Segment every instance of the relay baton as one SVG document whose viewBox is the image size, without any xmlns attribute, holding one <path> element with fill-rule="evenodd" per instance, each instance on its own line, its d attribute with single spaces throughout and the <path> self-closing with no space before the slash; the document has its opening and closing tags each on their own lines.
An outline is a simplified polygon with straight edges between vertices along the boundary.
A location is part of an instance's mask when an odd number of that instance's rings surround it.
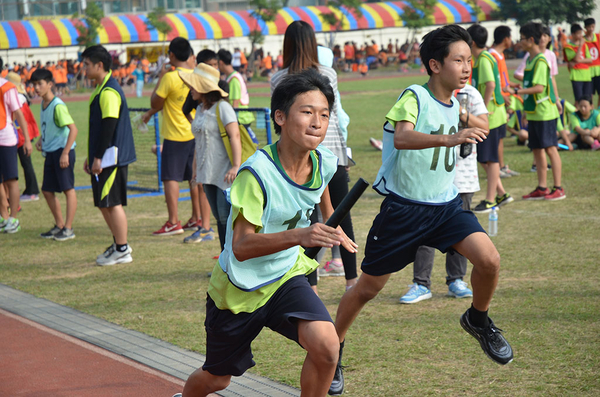
<svg viewBox="0 0 600 397">
<path fill-rule="evenodd" d="M 336 229 L 350 211 L 353 206 L 364 192 L 369 185 L 367 181 L 360 177 L 359 179 L 337 207 L 325 224 Z M 305 250 L 305 255 L 311 259 L 314 259 L 319 252 L 324 247 L 310 247 Z"/>
<path fill-rule="evenodd" d="M 565 150 L 569 150 L 569 147 L 567 145 L 559 143 L 558 146 L 561 149 Z"/>
</svg>

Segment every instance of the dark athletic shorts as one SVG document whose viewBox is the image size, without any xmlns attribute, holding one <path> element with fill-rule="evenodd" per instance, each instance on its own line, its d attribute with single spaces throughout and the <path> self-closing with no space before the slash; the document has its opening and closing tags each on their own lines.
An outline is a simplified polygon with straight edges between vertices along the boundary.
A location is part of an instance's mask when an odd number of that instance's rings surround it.
<svg viewBox="0 0 600 397">
<path fill-rule="evenodd" d="M 592 79 L 592 95 L 595 94 L 600 94 L 600 76 L 594 76 Z"/>
<path fill-rule="evenodd" d="M 9 181 L 14 179 L 18 179 L 18 154 L 17 145 L 13 146 L 0 146 L 0 183 L 4 181 Z"/>
<path fill-rule="evenodd" d="M 365 250 L 365 257 L 361 266 L 363 272 L 372 276 L 380 276 L 399 271 L 414 261 L 417 250 L 420 246 L 424 245 L 436 248 L 442 252 L 453 251 L 452 246 L 475 232 L 485 232 L 472 212 L 463 209 L 460 196 L 443 205 L 426 205 L 413 202 L 396 195 L 389 194 L 383 201 L 380 212 L 375 219 L 368 235 Z"/>
<path fill-rule="evenodd" d="M 490 162 L 495 163 L 499 162 L 498 150 L 499 140 L 501 135 L 506 136 L 506 124 L 501 125 L 501 126 L 491 129 L 487 137 L 484 141 L 477 144 L 477 161 L 480 163 L 486 163 Z"/>
<path fill-rule="evenodd" d="M 589 149 L 592 147 L 586 143 L 582 138 L 578 133 L 576 139 L 571 143 L 576 144 L 578 149 Z"/>
<path fill-rule="evenodd" d="M 542 149 L 554 146 L 558 146 L 557 127 L 557 118 L 552 120 L 544 121 L 537 121 L 529 120 L 529 148 L 534 149 Z"/>
<path fill-rule="evenodd" d="M 64 169 L 60 167 L 60 160 L 63 150 L 62 148 L 52 152 L 47 152 L 44 164 L 42 191 L 58 193 L 67 191 L 74 188 L 74 166 L 76 159 L 75 150 L 71 149 L 69 153 L 69 166 Z"/>
<path fill-rule="evenodd" d="M 571 81 L 574 95 L 576 103 L 584 96 L 592 96 L 594 88 L 592 81 Z"/>
<path fill-rule="evenodd" d="M 161 181 L 175 181 L 179 182 L 191 180 L 193 175 L 193 163 L 195 151 L 195 140 L 193 139 L 189 141 L 181 142 L 164 139 L 162 147 L 161 158 L 162 163 L 161 168 Z"/>
<path fill-rule="evenodd" d="M 264 306 L 251 313 L 242 312 L 235 315 L 228 310 L 221 310 L 216 307 L 214 301 L 207 295 L 205 328 L 207 336 L 206 351 L 206 360 L 202 368 L 214 375 L 219 376 L 231 375 L 240 376 L 248 369 L 255 365 L 251 348 L 251 344 L 265 326 L 299 344 L 298 337 L 297 320 L 320 321 L 333 322 L 325 306 L 311 288 L 305 276 L 301 275 L 292 278 L 282 285 Z"/>
<path fill-rule="evenodd" d="M 113 166 L 102 170 L 102 171 L 98 176 L 98 182 L 95 175 L 91 176 L 94 205 L 100 208 L 107 208 L 120 205 L 125 206 L 127 205 L 127 188 L 128 166 Z"/>
</svg>

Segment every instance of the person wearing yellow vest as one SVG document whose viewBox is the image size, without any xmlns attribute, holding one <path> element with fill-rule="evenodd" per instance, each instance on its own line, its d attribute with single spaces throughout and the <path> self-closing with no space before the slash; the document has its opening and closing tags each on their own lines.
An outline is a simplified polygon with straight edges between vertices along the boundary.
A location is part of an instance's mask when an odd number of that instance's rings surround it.
<svg viewBox="0 0 600 397">
<path fill-rule="evenodd" d="M 182 37 L 177 37 L 170 42 L 169 49 L 169 64 L 163 65 L 158 82 L 151 97 L 151 109 L 142 116 L 143 123 L 147 123 L 154 114 L 162 110 L 163 114 L 161 132 L 164 137 L 161 154 L 162 161 L 161 178 L 164 184 L 165 195 L 168 213 L 168 220 L 161 228 L 152 234 L 156 236 L 165 236 L 185 233 L 184 230 L 195 230 L 201 226 L 199 208 L 193 204 L 198 202 L 198 190 L 192 185 L 193 167 L 195 148 L 195 142 L 190 123 L 182 111 L 183 105 L 189 93 L 189 89 L 179 77 L 179 71 L 186 73 L 194 72 L 189 67 L 190 58 L 193 58 L 193 50 L 188 40 Z M 188 181 L 190 185 L 190 193 L 192 205 L 192 215 L 186 224 L 182 225 L 178 217 L 179 182 Z"/>
<path fill-rule="evenodd" d="M 472 85 L 477 88 L 483 97 L 489 113 L 489 134 L 486 140 L 478 144 L 477 151 L 477 160 L 485 170 L 488 182 L 486 196 L 472 211 L 476 213 L 486 213 L 491 211 L 493 207 L 507 204 L 515 200 L 506 192 L 500 179 L 500 170 L 498 149 L 500 140 L 506 136 L 507 114 L 504 99 L 502 95 L 499 71 L 494 57 L 485 49 L 488 36 L 487 29 L 479 24 L 475 24 L 466 29 L 473 40 L 471 47 L 471 53 L 473 57 L 474 65 L 472 71 Z"/>
<path fill-rule="evenodd" d="M 586 43 L 583 33 L 583 29 L 578 23 L 571 25 L 571 41 L 566 43 L 564 50 L 564 56 L 566 61 L 568 61 L 568 66 L 570 73 L 570 79 L 572 84 L 576 105 L 579 99 L 583 96 L 591 96 L 593 92 L 592 77 L 590 67 L 593 61 L 590 55 L 589 49 Z"/>
<path fill-rule="evenodd" d="M 16 120 L 21 127 L 24 138 L 23 150 L 26 156 L 31 155 L 32 147 L 28 132 L 26 120 L 21 110 L 21 106 L 16 87 L 10 82 L 3 78 L 0 78 L 0 182 L 0 189 L 7 188 L 10 208 L 10 213 L 4 199 L 0 201 L 0 232 L 9 233 L 17 233 L 20 229 L 20 223 L 16 216 L 20 206 L 20 193 L 18 183 L 18 135 L 13 125 L 13 120 Z M 3 70 L 3 61 L 0 57 L 0 70 Z"/>
<path fill-rule="evenodd" d="M 229 98 L 233 108 L 248 108 L 249 106 L 250 99 L 246 85 L 242 75 L 238 72 L 236 72 L 231 64 L 232 59 L 232 55 L 228 50 L 220 49 L 217 54 L 219 59 L 218 64 L 220 72 L 224 74 L 229 85 Z M 252 112 L 238 112 L 238 122 L 248 128 L 255 119 Z"/>
<path fill-rule="evenodd" d="M 592 94 L 598 94 L 598 106 L 600 106 L 600 34 L 594 32 L 595 30 L 595 18 L 588 18 L 584 20 L 585 38 L 586 44 L 588 48 L 592 62 L 590 66 L 590 70 L 592 79 Z"/>
</svg>

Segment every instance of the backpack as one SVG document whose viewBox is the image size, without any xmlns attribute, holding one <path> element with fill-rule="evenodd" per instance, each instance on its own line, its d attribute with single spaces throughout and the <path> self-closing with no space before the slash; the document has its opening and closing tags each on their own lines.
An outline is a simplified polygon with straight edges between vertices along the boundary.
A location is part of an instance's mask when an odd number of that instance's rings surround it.
<svg viewBox="0 0 600 397">
<path fill-rule="evenodd" d="M 256 152 L 258 146 L 253 140 L 248 131 L 244 125 L 238 123 L 239 127 L 240 138 L 242 150 L 241 163 L 243 163 L 251 156 Z M 220 115 L 219 104 L 218 102 L 216 109 L 216 116 L 219 127 L 220 134 L 222 139 L 230 161 L 233 165 L 233 158 L 230 140 L 222 121 Z"/>
</svg>

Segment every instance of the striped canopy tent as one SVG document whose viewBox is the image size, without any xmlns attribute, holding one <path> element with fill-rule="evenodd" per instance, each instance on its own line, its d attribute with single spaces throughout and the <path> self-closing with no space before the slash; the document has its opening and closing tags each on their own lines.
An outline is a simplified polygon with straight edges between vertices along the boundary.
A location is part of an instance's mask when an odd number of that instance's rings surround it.
<svg viewBox="0 0 600 397">
<path fill-rule="evenodd" d="M 311 24 L 316 32 L 327 32 L 333 29 L 323 18 L 322 14 L 335 13 L 342 22 L 341 31 L 401 27 L 405 25 L 399 16 L 408 5 L 402 1 L 393 2 L 365 3 L 361 6 L 362 17 L 344 8 L 341 11 L 332 7 L 323 6 L 287 7 L 280 10 L 274 22 L 257 21 L 248 10 L 204 13 L 167 14 L 166 18 L 173 29 L 167 36 L 167 41 L 179 36 L 193 40 L 231 38 L 247 36 L 251 31 L 261 30 L 264 35 L 283 35 L 288 25 L 295 20 L 303 20 Z M 78 32 L 75 26 L 85 22 L 80 20 L 64 19 L 12 21 L 0 21 L 0 49 L 35 48 L 77 45 Z M 146 15 L 136 14 L 105 17 L 102 21 L 103 29 L 99 30 L 98 44 L 104 44 L 159 42 L 164 38 L 155 30 L 146 30 Z M 433 14 L 433 23 L 437 25 L 452 23 L 468 23 L 476 20 L 470 5 L 462 0 L 439 0 Z M 498 9 L 498 4 L 493 0 L 478 0 L 477 3 L 481 10 L 478 20 L 490 20 L 492 11 Z"/>
</svg>

